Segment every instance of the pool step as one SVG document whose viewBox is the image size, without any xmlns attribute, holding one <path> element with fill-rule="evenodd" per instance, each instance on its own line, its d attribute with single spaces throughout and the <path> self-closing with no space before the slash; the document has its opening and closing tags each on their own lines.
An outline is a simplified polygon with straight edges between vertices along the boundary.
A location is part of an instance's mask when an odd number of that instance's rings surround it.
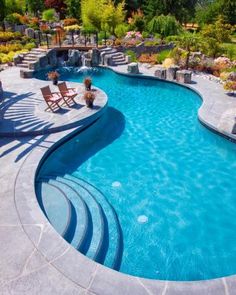
<svg viewBox="0 0 236 295">
<path fill-rule="evenodd" d="M 116 213 L 114 209 L 100 190 L 88 182 L 82 179 L 75 173 L 69 176 L 75 178 L 78 184 L 91 193 L 101 205 L 107 220 L 107 235 L 105 238 L 107 245 L 107 250 L 103 264 L 111 268 L 115 269 L 119 269 L 121 261 L 123 249 L 123 242 L 122 233 L 118 218 Z M 65 177 L 69 177 L 66 174 Z"/>
<path fill-rule="evenodd" d="M 41 187 L 41 195 L 39 203 L 41 207 L 49 221 L 54 227 L 58 233 L 66 239 L 68 238 L 69 233 L 72 229 L 71 228 L 71 219 L 73 214 L 73 210 L 72 205 L 65 194 L 59 189 L 53 185 L 46 182 L 42 182 Z"/>
<path fill-rule="evenodd" d="M 123 243 L 122 232 L 116 212 L 107 200 L 103 193 L 91 184 L 75 175 L 66 174 L 63 176 L 52 176 L 41 179 L 39 181 L 47 181 L 49 185 L 52 185 L 61 191 L 67 196 L 68 200 L 72 203 L 75 210 L 77 221 L 71 219 L 72 225 L 72 232 L 69 233 L 67 240 L 76 248 L 81 252 L 90 258 L 113 269 L 119 270 L 123 251 Z"/>
<path fill-rule="evenodd" d="M 92 233 L 92 237 L 90 243 L 87 243 L 84 249 L 81 250 L 81 252 L 90 258 L 98 262 L 102 263 L 103 259 L 102 257 L 103 251 L 103 243 L 105 227 L 104 213 L 101 207 L 94 197 L 87 191 L 82 187 L 78 185 L 74 178 L 63 176 L 65 177 L 57 177 L 61 182 L 65 183 L 72 188 L 77 191 L 78 194 L 82 197 L 86 204 L 90 213 L 91 219 L 91 224 L 90 229 Z"/>
<path fill-rule="evenodd" d="M 88 229 L 90 225 L 89 224 L 89 214 L 87 206 L 83 199 L 80 196 L 75 190 L 66 184 L 62 181 L 58 177 L 57 180 L 53 179 L 49 179 L 48 183 L 53 185 L 65 193 L 67 197 L 73 205 L 73 206 L 75 210 L 75 218 L 71 219 L 71 223 L 73 223 L 71 227 L 72 229 L 67 240 L 69 242 L 73 245 L 76 249 L 81 250 L 83 249 L 85 241 L 87 240 L 91 240 L 91 235 L 89 235 L 89 233 Z"/>
</svg>

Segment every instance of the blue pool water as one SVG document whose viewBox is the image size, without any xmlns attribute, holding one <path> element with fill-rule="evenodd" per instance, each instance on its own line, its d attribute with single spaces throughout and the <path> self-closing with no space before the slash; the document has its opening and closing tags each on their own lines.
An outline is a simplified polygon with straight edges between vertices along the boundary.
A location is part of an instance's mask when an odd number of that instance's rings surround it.
<svg viewBox="0 0 236 295">
<path fill-rule="evenodd" d="M 80 178 L 90 183 L 104 195 L 116 212 L 122 232 L 123 245 L 119 248 L 121 252 L 120 271 L 129 274 L 147 278 L 167 280 L 180 280 L 185 281 L 210 279 L 230 275 L 236 272 L 236 145 L 213 133 L 201 125 L 196 115 L 201 104 L 199 96 L 189 90 L 179 86 L 154 80 L 122 76 L 105 69 L 97 69 L 88 73 L 93 79 L 93 84 L 105 91 L 109 98 L 109 107 L 105 115 L 92 126 L 63 145 L 51 154 L 42 167 L 40 176 L 67 175 Z M 81 82 L 87 74 L 60 68 L 62 80 Z M 44 78 L 46 73 L 39 73 L 38 78 Z"/>
</svg>

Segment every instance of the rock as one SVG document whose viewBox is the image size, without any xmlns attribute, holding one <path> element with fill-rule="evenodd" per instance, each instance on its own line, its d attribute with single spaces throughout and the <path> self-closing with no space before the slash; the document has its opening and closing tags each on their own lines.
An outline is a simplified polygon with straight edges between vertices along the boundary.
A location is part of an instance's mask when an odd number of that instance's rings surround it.
<svg viewBox="0 0 236 295">
<path fill-rule="evenodd" d="M 20 72 L 20 77 L 23 78 L 33 78 L 34 71 L 32 70 L 25 70 L 21 69 Z"/>
<path fill-rule="evenodd" d="M 23 55 L 19 54 L 16 54 L 13 59 L 13 62 L 15 66 L 20 63 L 21 63 L 23 59 Z"/>
<path fill-rule="evenodd" d="M 139 68 L 138 63 L 134 62 L 129 64 L 128 63 L 128 68 L 127 69 L 128 73 L 133 74 L 139 74 Z"/>
<path fill-rule="evenodd" d="M 47 55 L 44 55 L 40 56 L 38 60 L 40 68 L 44 68 L 48 66 L 49 64 Z"/>
<path fill-rule="evenodd" d="M 83 66 L 90 67 L 92 66 L 92 59 L 90 58 L 84 58 L 83 61 Z"/>
<path fill-rule="evenodd" d="M 81 54 L 79 50 L 71 49 L 68 52 L 68 61 L 66 62 L 66 66 L 81 66 L 82 63 L 81 58 Z"/>
<path fill-rule="evenodd" d="M 171 81 L 176 79 L 176 73 L 179 69 L 179 67 L 177 66 L 172 66 L 168 68 L 167 71 L 166 75 L 168 80 L 172 80 Z"/>
<path fill-rule="evenodd" d="M 33 61 L 28 63 L 29 70 L 35 71 L 40 69 L 40 66 L 39 61 Z"/>
<path fill-rule="evenodd" d="M 48 58 L 48 62 L 50 66 L 55 67 L 58 65 L 58 61 L 57 57 L 56 50 L 53 49 L 51 50 L 47 53 Z"/>
<path fill-rule="evenodd" d="M 93 48 L 92 51 L 92 55 L 91 53 L 92 57 L 92 66 L 97 66 L 99 65 L 100 57 L 100 53 L 98 49 L 97 48 Z"/>
<path fill-rule="evenodd" d="M 103 65 L 112 66 L 113 65 L 112 56 L 110 55 L 104 55 L 103 60 Z"/>
<path fill-rule="evenodd" d="M 191 83 L 192 72 L 187 70 L 179 70 L 178 72 L 177 70 L 176 77 L 177 82 L 183 83 L 187 83 L 187 84 Z"/>
<path fill-rule="evenodd" d="M 34 39 L 35 37 L 35 31 L 31 28 L 26 28 L 25 31 L 25 35 L 30 38 Z"/>
<path fill-rule="evenodd" d="M 157 67 L 157 68 L 154 74 L 156 78 L 157 77 L 161 79 L 166 79 L 166 69 L 164 67 L 161 66 Z"/>
</svg>

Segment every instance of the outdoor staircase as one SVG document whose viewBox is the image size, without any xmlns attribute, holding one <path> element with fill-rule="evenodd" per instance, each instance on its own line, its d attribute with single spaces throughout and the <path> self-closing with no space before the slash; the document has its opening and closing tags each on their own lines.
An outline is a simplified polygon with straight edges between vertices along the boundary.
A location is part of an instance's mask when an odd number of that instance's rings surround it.
<svg viewBox="0 0 236 295">
<path fill-rule="evenodd" d="M 61 176 L 39 178 L 37 182 L 38 201 L 42 209 L 49 221 L 63 238 L 80 252 L 97 262 L 114 269 L 119 270 L 121 262 L 123 247 L 122 233 L 118 218 L 114 209 L 107 200 L 103 193 L 86 181 L 74 175 L 65 174 Z"/>
<path fill-rule="evenodd" d="M 36 62 L 40 56 L 46 54 L 47 52 L 47 50 L 46 49 L 38 48 L 34 48 L 29 52 L 25 54 L 24 53 L 23 61 L 22 59 L 21 63 L 17 64 L 18 67 L 25 68 L 29 69 L 29 64 L 33 62 Z"/>
<path fill-rule="evenodd" d="M 124 65 L 128 63 L 128 62 L 127 58 L 123 52 L 116 51 L 118 50 L 113 48 L 108 47 L 100 50 L 101 57 L 100 61 L 102 65 L 104 65 L 106 64 L 106 60 L 108 60 L 108 65 L 115 66 Z"/>
</svg>

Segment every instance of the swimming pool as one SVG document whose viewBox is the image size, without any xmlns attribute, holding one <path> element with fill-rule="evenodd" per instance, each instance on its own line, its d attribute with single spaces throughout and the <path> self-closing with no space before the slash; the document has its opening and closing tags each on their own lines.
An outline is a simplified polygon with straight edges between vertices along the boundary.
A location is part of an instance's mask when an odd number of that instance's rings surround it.
<svg viewBox="0 0 236 295">
<path fill-rule="evenodd" d="M 216 278 L 236 273 L 236 242 L 234 238 L 236 227 L 235 215 L 236 211 L 235 164 L 236 145 L 209 131 L 200 124 L 197 118 L 197 111 L 201 104 L 199 96 L 187 89 L 176 85 L 155 80 L 122 76 L 105 69 L 95 69 L 88 74 L 93 77 L 93 83 L 108 94 L 110 106 L 105 114 L 95 124 L 54 151 L 42 166 L 38 179 L 51 179 L 60 176 L 59 181 L 63 182 L 63 177 L 80 179 L 80 185 L 87 183 L 96 190 L 94 194 L 100 194 L 107 199 L 117 215 L 119 226 L 107 204 L 106 211 L 109 216 L 113 216 L 112 234 L 115 238 L 115 229 L 120 232 L 120 237 L 118 250 L 120 255 L 115 268 L 119 268 L 122 272 L 147 278 L 169 280 L 196 280 Z M 86 73 L 68 69 L 60 69 L 62 80 L 82 82 Z M 84 233 L 83 222 L 94 217 L 83 215 L 83 200 L 81 200 L 80 209 L 82 222 L 76 218 L 81 227 L 76 230 Z M 43 187 L 39 181 L 40 192 L 41 196 L 54 188 Z M 93 227 L 88 235 L 91 243 L 93 233 L 102 234 Z M 89 245 L 81 241 L 83 252 L 90 251 Z M 59 232 L 68 225 L 62 222 L 57 226 Z M 65 201 L 62 195 L 60 205 L 64 208 Z M 38 78 L 44 78 L 46 73 L 40 73 Z M 72 191 L 67 188 L 68 193 L 73 200 Z M 99 213 L 93 218 L 99 222 Z M 106 258 L 99 257 L 102 261 L 106 263 Z M 108 224 L 102 226 L 107 230 Z M 111 265 L 108 258 L 107 265 Z M 82 193 L 86 194 L 85 188 Z"/>
</svg>

